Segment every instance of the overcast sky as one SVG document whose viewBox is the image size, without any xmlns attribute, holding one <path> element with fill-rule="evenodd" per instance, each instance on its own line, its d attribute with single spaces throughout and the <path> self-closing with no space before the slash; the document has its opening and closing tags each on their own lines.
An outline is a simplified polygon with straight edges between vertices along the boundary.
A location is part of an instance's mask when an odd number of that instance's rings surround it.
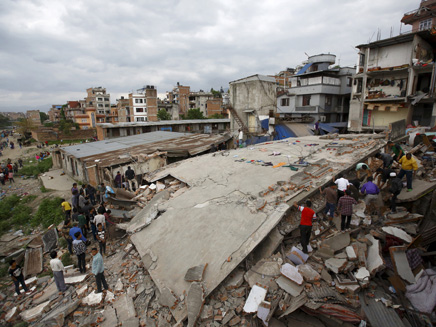
<svg viewBox="0 0 436 327">
<path fill-rule="evenodd" d="M 191 90 L 227 87 L 230 81 L 254 74 L 274 74 L 289 67 L 296 67 L 310 55 L 329 53 L 336 54 L 342 66 L 353 66 L 357 62 L 356 45 L 376 40 L 378 27 L 384 39 L 390 36 L 391 26 L 396 36 L 400 30 L 400 21 L 404 13 L 419 7 L 420 0 L 290 0 L 286 1 L 226 0 L 157 0 L 0 0 L 0 111 L 21 111 L 30 109 L 48 110 L 51 104 L 63 104 L 67 101 L 84 99 L 86 87 L 104 86 L 111 95 L 111 102 L 115 104 L 115 99 L 145 85 L 156 85 L 159 95 L 171 90 L 177 82 L 191 86 Z M 411 29 L 403 25 L 403 31 Z"/>
</svg>

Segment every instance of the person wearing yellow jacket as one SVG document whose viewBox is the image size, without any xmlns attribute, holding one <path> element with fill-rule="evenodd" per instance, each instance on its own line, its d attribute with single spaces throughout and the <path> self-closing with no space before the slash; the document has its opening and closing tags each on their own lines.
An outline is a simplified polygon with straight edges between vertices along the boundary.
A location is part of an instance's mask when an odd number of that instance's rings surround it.
<svg viewBox="0 0 436 327">
<path fill-rule="evenodd" d="M 397 177 L 401 180 L 406 174 L 407 186 L 407 192 L 413 191 L 412 190 L 412 178 L 416 173 L 418 166 L 416 160 L 413 158 L 411 153 L 407 153 L 406 156 L 400 157 L 402 158 L 398 161 L 401 165 L 401 169 Z"/>
</svg>

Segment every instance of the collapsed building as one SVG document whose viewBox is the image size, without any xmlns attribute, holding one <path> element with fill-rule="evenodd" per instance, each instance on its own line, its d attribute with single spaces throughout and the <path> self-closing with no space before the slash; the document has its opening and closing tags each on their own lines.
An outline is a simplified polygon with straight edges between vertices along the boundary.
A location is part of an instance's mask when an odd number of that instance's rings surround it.
<svg viewBox="0 0 436 327">
<path fill-rule="evenodd" d="M 227 148 L 231 139 L 230 134 L 195 134 L 159 131 L 147 133 L 88 143 L 84 143 L 56 149 L 53 153 L 53 164 L 55 168 L 61 168 L 74 179 L 94 185 L 102 184 L 111 185 L 118 170 L 123 173 L 130 165 L 140 180 L 143 174 L 153 171 L 164 166 L 169 163 L 211 151 L 212 145 L 218 146 L 224 142 Z"/>
<path fill-rule="evenodd" d="M 27 306 L 9 306 L 8 317 L 12 322 L 17 316 L 38 326 L 70 325 L 131 326 L 303 326 L 421 326 L 435 320 L 434 314 L 436 285 L 433 254 L 436 238 L 436 197 L 434 192 L 436 171 L 427 154 L 428 147 L 421 144 L 409 150 L 421 159 L 419 174 L 427 179 L 414 179 L 414 191 L 400 193 L 398 213 L 390 214 L 383 208 L 383 217 L 374 216 L 362 201 L 355 207 L 350 232 L 342 233 L 321 218 L 325 203 L 318 190 L 340 173 L 355 174 L 355 164 L 366 161 L 373 171 L 382 163 L 372 157 L 386 146 L 386 135 L 349 135 L 314 136 L 263 143 L 247 148 L 212 153 L 173 163 L 142 176 L 144 183 L 135 193 L 120 192 L 128 201 L 113 208 L 120 237 L 112 247 L 113 253 L 105 259 L 107 279 L 115 288 L 104 296 L 94 293 L 89 275 L 82 275 L 75 271 L 67 275 L 70 283 L 77 286 L 63 301 L 51 299 L 49 291 L 42 289 L 36 300 L 26 300 Z M 320 220 L 313 226 L 309 256 L 298 248 L 300 212 L 290 207 L 295 202 L 301 203 L 310 198 Z"/>
</svg>

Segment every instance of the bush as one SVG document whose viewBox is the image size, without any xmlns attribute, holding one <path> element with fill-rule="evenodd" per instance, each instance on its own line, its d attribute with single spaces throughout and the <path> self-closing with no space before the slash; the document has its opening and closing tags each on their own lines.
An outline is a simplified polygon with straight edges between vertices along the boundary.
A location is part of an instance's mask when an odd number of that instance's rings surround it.
<svg viewBox="0 0 436 327">
<path fill-rule="evenodd" d="M 21 226 L 24 225 L 30 221 L 32 210 L 31 208 L 25 205 L 20 203 L 13 208 L 12 211 L 11 223 L 17 226 Z"/>
<path fill-rule="evenodd" d="M 36 213 L 31 222 L 32 225 L 35 226 L 42 225 L 45 229 L 52 224 L 57 224 L 61 222 L 64 218 L 64 214 L 60 205 L 62 203 L 62 199 L 58 197 L 51 199 L 47 198 L 42 201 Z"/>
<path fill-rule="evenodd" d="M 20 175 L 32 176 L 36 176 L 40 174 L 40 173 L 44 173 L 48 171 L 53 166 L 53 162 L 51 157 L 49 157 L 38 163 L 34 165 L 26 165 L 21 168 L 18 173 Z"/>
<path fill-rule="evenodd" d="M 11 217 L 13 208 L 20 202 L 20 197 L 14 194 L 11 195 L 6 197 L 2 200 L 0 202 L 0 220 L 6 220 L 10 218 Z"/>
<path fill-rule="evenodd" d="M 66 239 L 62 237 L 63 238 L 59 238 L 58 243 L 59 247 L 62 248 L 67 248 L 68 244 L 68 243 Z"/>
<path fill-rule="evenodd" d="M 67 253 L 64 253 L 60 259 L 64 266 L 66 266 L 73 265 L 74 263 L 69 252 L 65 252 Z"/>
</svg>

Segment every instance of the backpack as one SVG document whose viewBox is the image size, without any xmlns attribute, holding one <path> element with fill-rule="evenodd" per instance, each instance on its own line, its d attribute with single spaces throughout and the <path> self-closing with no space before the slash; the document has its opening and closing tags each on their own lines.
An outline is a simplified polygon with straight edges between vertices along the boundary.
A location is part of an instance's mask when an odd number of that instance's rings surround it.
<svg viewBox="0 0 436 327">
<path fill-rule="evenodd" d="M 391 182 L 391 185 L 389 191 L 392 193 L 397 193 L 401 191 L 403 187 L 403 185 L 402 181 L 398 178 L 394 178 Z"/>
</svg>

